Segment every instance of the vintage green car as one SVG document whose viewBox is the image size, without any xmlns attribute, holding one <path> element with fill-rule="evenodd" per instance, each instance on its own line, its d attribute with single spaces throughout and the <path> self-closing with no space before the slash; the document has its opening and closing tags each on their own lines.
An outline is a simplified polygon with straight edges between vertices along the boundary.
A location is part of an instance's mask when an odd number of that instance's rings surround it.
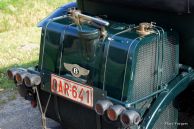
<svg viewBox="0 0 194 129">
<path fill-rule="evenodd" d="M 21 68 L 12 68 L 7 71 L 8 77 L 14 81 L 20 93 L 25 99 L 30 100 L 33 107 L 38 105 L 41 113 L 43 128 L 47 129 L 46 120 L 46 116 L 57 121 L 66 129 L 176 129 L 178 125 L 178 114 L 184 99 L 178 95 L 184 92 L 189 86 L 194 79 L 194 53 L 194 17 L 193 13 L 194 9 L 194 0 L 145 0 L 77 0 L 77 2 L 70 3 L 62 6 L 38 24 L 38 27 L 42 27 L 39 60 L 38 65 L 27 69 Z M 189 92 L 184 93 L 189 94 Z"/>
</svg>

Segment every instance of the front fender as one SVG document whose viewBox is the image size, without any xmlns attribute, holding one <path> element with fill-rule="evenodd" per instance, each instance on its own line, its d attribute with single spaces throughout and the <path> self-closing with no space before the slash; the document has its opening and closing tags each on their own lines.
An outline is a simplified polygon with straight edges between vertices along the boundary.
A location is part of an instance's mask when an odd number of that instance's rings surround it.
<svg viewBox="0 0 194 129">
<path fill-rule="evenodd" d="M 178 76 L 173 80 L 171 81 L 164 92 L 160 93 L 160 94 L 156 99 L 156 100 L 153 104 L 148 112 L 145 116 L 140 126 L 141 129 L 152 129 L 155 123 L 160 116 L 160 115 L 166 108 L 175 98 L 178 95 L 188 87 L 189 83 L 193 80 L 194 74 L 194 72 L 190 72 L 192 73 L 185 73 Z"/>
</svg>

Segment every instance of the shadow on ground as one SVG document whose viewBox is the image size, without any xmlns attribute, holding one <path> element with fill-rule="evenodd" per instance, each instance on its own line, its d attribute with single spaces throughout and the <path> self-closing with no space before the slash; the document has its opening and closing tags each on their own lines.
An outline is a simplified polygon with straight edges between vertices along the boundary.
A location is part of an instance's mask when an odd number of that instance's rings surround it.
<svg viewBox="0 0 194 129">
<path fill-rule="evenodd" d="M 42 129 L 41 124 L 41 115 L 38 109 L 39 108 L 32 108 L 30 102 L 25 100 L 19 96 L 17 92 L 16 91 L 6 90 L 7 91 L 0 92 L 0 96 L 1 100 L 5 100 L 5 103 L 1 103 L 0 106 L 0 129 Z M 52 129 L 61 129 L 60 125 L 56 122 L 50 119 L 47 119 L 47 126 Z M 15 99 L 11 100 L 10 99 L 9 100 L 10 96 L 15 96 Z"/>
</svg>

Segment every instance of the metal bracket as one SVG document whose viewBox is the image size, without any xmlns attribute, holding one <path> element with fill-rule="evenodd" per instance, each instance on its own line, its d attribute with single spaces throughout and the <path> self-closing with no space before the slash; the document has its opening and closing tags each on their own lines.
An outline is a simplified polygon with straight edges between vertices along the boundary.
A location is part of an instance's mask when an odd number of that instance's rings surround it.
<svg viewBox="0 0 194 129">
<path fill-rule="evenodd" d="M 144 101 L 148 99 L 161 93 L 162 92 L 166 91 L 166 88 L 164 88 L 159 90 L 158 90 L 149 95 L 146 96 L 142 98 L 132 102 L 123 102 L 119 100 L 115 99 L 111 97 L 108 97 L 106 98 L 114 102 L 122 105 L 126 107 L 126 108 L 130 108 L 131 106 Z"/>
</svg>

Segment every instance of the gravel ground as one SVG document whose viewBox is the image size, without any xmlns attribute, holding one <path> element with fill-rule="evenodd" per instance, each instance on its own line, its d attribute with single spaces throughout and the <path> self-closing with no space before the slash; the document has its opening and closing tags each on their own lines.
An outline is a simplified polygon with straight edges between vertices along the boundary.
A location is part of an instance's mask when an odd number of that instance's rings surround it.
<svg viewBox="0 0 194 129">
<path fill-rule="evenodd" d="M 20 97 L 17 93 L 11 92 L 3 92 L 5 93 L 0 93 L 0 101 L 1 99 L 0 108 L 0 129 L 41 129 L 41 121 L 40 114 L 38 108 L 32 108 L 29 101 L 27 101 Z M 50 119 L 48 119 L 47 122 L 47 126 L 52 129 L 61 129 L 58 123 Z"/>
<path fill-rule="evenodd" d="M 39 111 L 38 108 L 32 108 L 29 101 L 24 100 L 23 98 L 19 96 L 19 94 L 15 91 L 2 91 L 4 92 L 0 92 L 0 129 L 42 129 L 41 126 L 41 120 L 40 116 L 41 116 Z M 194 129 L 194 115 L 189 114 L 191 113 L 184 114 L 186 113 L 180 113 L 179 118 L 179 123 L 177 124 L 181 124 L 178 129 Z M 50 119 L 47 119 L 47 124 L 48 128 L 55 129 L 62 129 L 58 123 Z"/>
</svg>

